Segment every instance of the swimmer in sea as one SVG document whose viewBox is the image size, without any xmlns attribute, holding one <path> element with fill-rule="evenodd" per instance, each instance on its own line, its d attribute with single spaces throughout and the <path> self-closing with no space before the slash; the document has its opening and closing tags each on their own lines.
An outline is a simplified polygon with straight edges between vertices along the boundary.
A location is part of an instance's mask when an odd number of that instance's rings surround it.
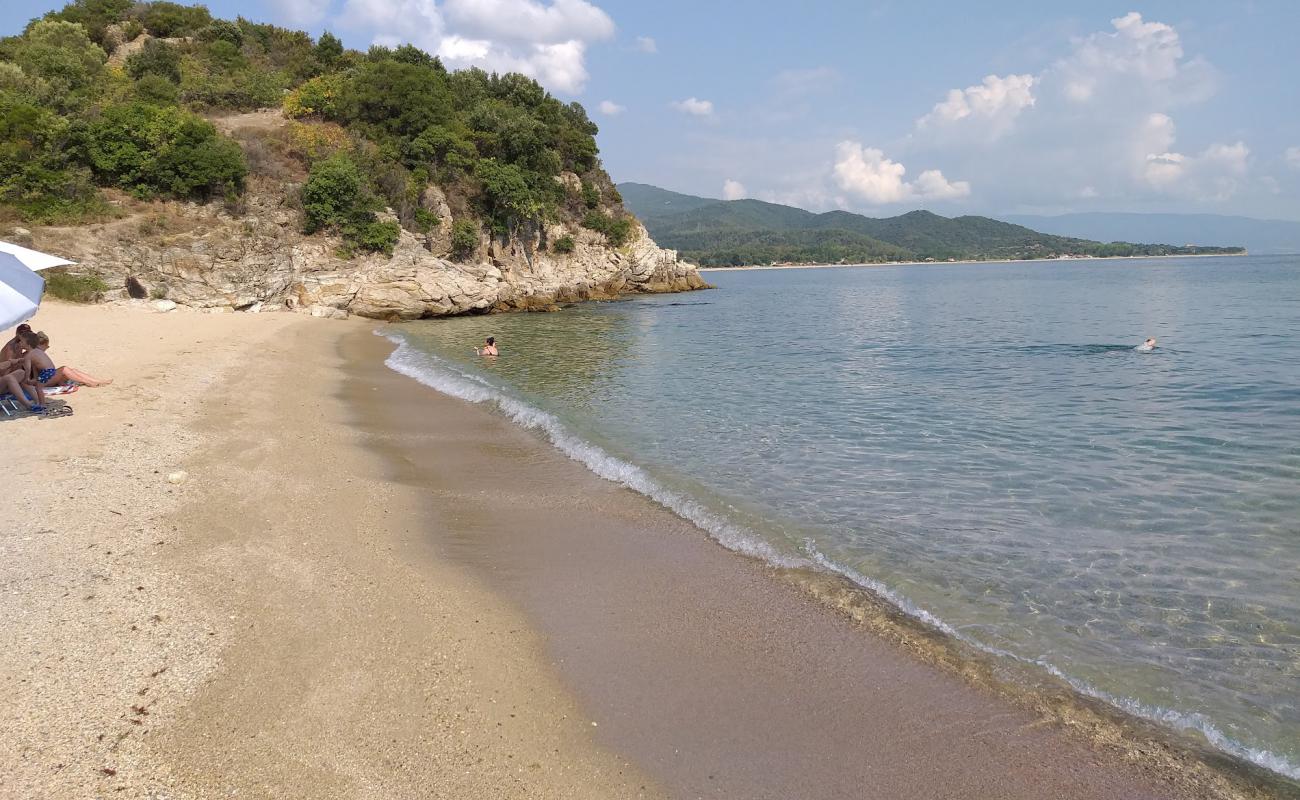
<svg viewBox="0 0 1300 800">
<path fill-rule="evenodd" d="M 1149 337 L 1144 342 L 1144 343 L 1136 348 L 1138 351 L 1149 352 L 1155 349 L 1157 342 L 1154 337 Z"/>
<path fill-rule="evenodd" d="M 485 341 L 485 346 L 475 350 L 476 354 L 483 356 L 492 356 L 494 357 L 499 355 L 497 347 L 495 345 L 495 341 L 494 337 L 487 337 Z"/>
</svg>

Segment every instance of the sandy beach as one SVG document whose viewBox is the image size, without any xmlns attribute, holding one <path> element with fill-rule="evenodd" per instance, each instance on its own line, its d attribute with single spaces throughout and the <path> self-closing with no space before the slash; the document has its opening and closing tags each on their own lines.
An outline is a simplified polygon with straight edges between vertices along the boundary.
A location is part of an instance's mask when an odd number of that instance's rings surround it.
<svg viewBox="0 0 1300 800">
<path fill-rule="evenodd" d="M 652 797 L 805 798 L 1165 798 L 1270 796 L 1241 783 L 1170 771 L 1121 748 L 1098 746 L 864 629 L 761 564 L 729 553 L 668 511 L 587 471 L 532 434 L 486 410 L 439 394 L 383 366 L 391 347 L 371 321 L 327 321 L 296 315 L 207 314 L 47 303 L 32 324 L 52 336 L 52 357 L 117 382 L 71 395 L 72 417 L 0 421 L 0 438 L 12 465 L 0 541 L 0 681 L 6 700 L 0 732 L 3 797 L 590 798 Z"/>
</svg>

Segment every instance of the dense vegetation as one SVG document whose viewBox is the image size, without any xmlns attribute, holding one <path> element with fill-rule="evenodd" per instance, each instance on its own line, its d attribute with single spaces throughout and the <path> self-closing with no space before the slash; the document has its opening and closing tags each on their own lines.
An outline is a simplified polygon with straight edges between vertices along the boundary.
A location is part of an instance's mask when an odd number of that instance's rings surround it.
<svg viewBox="0 0 1300 800">
<path fill-rule="evenodd" d="M 560 103 L 534 81 L 518 74 L 496 75 L 477 70 L 448 72 L 437 59 L 412 46 L 350 51 L 328 32 L 314 42 L 307 34 L 244 20 L 215 20 L 205 7 L 130 0 L 78 0 L 29 24 L 22 35 L 0 40 L 0 214 L 36 222 L 74 222 L 113 214 L 102 189 L 116 189 L 141 198 L 223 200 L 236 206 L 252 180 L 298 178 L 304 232 L 338 232 L 351 250 L 391 250 L 401 228 L 426 233 L 439 221 L 422 202 L 427 186 L 440 186 L 459 221 L 450 235 L 453 250 L 464 258 L 475 252 L 483 226 L 496 236 L 538 231 L 544 221 L 584 223 L 616 246 L 628 240 L 634 227 L 599 162 L 594 126 L 579 103 Z M 231 140 L 205 118 L 280 106 L 293 121 L 275 141 Z M 291 157 L 299 174 L 286 174 L 277 157 Z M 386 207 L 394 209 L 397 221 L 376 215 Z"/>
<path fill-rule="evenodd" d="M 949 218 L 919 210 L 891 218 L 877 219 L 841 211 L 816 214 L 796 208 L 753 200 L 721 201 L 676 193 L 641 184 L 623 184 L 618 187 L 629 209 L 638 215 L 659 244 L 679 250 L 686 257 L 709 267 L 781 263 L 873 263 L 907 260 L 972 260 L 1053 258 L 1061 256 L 1123 256 L 1228 253 L 1240 252 L 1240 248 L 1194 247 L 1113 242 L 1105 243 L 1039 233 L 1024 227 L 977 216 Z"/>
</svg>

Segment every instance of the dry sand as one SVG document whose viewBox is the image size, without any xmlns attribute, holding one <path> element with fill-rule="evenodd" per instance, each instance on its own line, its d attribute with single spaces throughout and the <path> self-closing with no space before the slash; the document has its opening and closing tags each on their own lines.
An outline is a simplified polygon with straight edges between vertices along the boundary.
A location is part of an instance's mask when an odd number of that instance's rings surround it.
<svg viewBox="0 0 1300 800">
<path fill-rule="evenodd" d="M 1078 742 L 1033 716 L 868 634 L 755 563 L 724 551 L 665 509 L 597 477 L 493 413 L 437 394 L 381 365 L 390 345 L 370 333 L 375 323 L 326 321 L 288 315 L 221 315 L 49 304 L 34 322 L 52 335 L 54 360 L 117 378 L 114 386 L 72 394 L 73 417 L 0 421 L 7 476 L 0 531 L 0 797 L 580 798 L 672 797 L 1178 798 L 1201 794 Z"/>
<path fill-rule="evenodd" d="M 656 794 L 644 777 L 590 742 L 590 727 L 553 675 L 537 639 L 517 613 L 460 569 L 433 563 L 424 548 L 419 489 L 383 481 L 377 459 L 357 447 L 341 401 L 338 341 L 355 325 L 288 315 L 158 314 L 136 309 L 48 304 L 33 322 L 53 338 L 53 358 L 117 379 L 113 386 L 71 394 L 73 417 L 0 421 L 0 446 L 7 469 L 0 533 L 0 765 L 0 796 L 7 798 L 194 797 L 391 798 L 636 797 Z M 188 474 L 178 486 L 167 478 L 182 469 Z"/>
</svg>

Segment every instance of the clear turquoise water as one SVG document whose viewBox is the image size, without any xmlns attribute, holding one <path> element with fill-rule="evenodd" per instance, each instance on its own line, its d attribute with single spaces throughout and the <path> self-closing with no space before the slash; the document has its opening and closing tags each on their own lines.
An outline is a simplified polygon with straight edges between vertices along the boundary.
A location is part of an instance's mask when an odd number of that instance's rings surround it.
<svg viewBox="0 0 1300 800">
<path fill-rule="evenodd" d="M 584 305 L 560 313 L 474 317 L 399 326 L 393 366 L 447 392 L 495 404 L 522 424 L 540 428 L 570 455 L 677 510 L 732 547 L 778 561 L 818 563 L 887 593 L 897 604 L 978 645 L 1059 673 L 1081 690 L 1148 717 L 1204 735 L 1216 746 L 1298 779 L 1300 774 L 1300 256 L 1209 259 L 887 267 L 710 273 L 717 291 Z M 471 353 L 485 335 L 497 335 L 503 355 L 491 364 Z M 1132 350 L 1148 334 L 1161 340 L 1153 354 Z"/>
</svg>

